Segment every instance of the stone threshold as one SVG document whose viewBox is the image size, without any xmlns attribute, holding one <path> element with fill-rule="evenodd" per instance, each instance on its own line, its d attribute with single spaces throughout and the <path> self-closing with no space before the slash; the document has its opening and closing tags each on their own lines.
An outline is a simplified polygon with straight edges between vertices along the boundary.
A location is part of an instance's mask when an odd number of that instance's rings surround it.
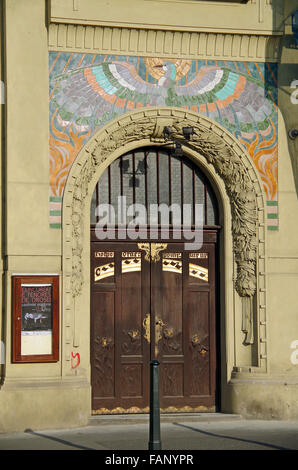
<svg viewBox="0 0 298 470">
<path fill-rule="evenodd" d="M 238 420 L 242 418 L 240 414 L 214 413 L 165 413 L 160 415 L 160 423 L 170 423 L 177 422 L 175 423 L 196 422 L 208 422 L 231 421 Z M 140 414 L 96 415 L 91 416 L 88 423 L 90 425 L 103 425 L 111 424 L 109 425 L 124 424 L 149 424 L 149 414 L 141 413 Z"/>
</svg>

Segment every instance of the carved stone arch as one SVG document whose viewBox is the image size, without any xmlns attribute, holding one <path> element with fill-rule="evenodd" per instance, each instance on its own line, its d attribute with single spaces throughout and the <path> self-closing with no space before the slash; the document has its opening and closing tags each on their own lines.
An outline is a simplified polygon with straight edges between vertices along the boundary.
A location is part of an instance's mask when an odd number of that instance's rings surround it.
<svg viewBox="0 0 298 470">
<path fill-rule="evenodd" d="M 149 108 L 124 115 L 110 122 L 89 141 L 77 157 L 71 169 L 65 188 L 63 202 L 63 256 L 64 292 L 70 299 L 66 303 L 74 303 L 81 293 L 84 282 L 82 263 L 84 232 L 87 233 L 82 215 L 86 201 L 89 201 L 101 167 L 101 173 L 117 157 L 136 147 L 165 142 L 163 132 L 164 126 L 171 126 L 175 131 L 172 138 L 183 140 L 183 146 L 200 155 L 210 164 L 223 183 L 230 202 L 232 218 L 232 234 L 234 258 L 237 266 L 237 274 L 235 278 L 235 288 L 241 298 L 243 307 L 242 329 L 246 334 L 245 344 L 253 344 L 253 299 L 257 286 L 258 269 L 257 262 L 258 243 L 264 242 L 265 234 L 264 212 L 265 200 L 261 182 L 256 169 L 249 156 L 239 142 L 229 132 L 212 120 L 193 112 L 177 108 L 163 107 L 165 108 Z M 186 126 L 193 126 L 194 134 L 189 141 L 184 140 L 182 129 Z M 262 227 L 262 237 L 258 236 L 260 227 Z M 264 215 L 260 222 L 260 213 Z"/>
</svg>

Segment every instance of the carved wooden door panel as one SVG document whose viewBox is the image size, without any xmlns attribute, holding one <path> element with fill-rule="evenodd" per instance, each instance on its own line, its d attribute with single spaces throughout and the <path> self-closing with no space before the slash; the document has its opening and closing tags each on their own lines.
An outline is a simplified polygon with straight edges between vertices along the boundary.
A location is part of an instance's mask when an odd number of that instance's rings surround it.
<svg viewBox="0 0 298 470">
<path fill-rule="evenodd" d="M 152 352 L 154 356 L 160 363 L 160 400 L 161 408 L 165 410 L 183 410 L 198 409 L 204 411 L 215 411 L 216 354 L 215 333 L 215 275 L 214 244 L 205 244 L 200 251 L 191 250 L 185 251 L 183 243 L 169 243 L 166 248 L 159 253 L 160 260 L 152 258 L 151 269 L 151 310 L 154 314 L 154 348 Z"/>
<path fill-rule="evenodd" d="M 184 250 L 184 243 L 115 243 L 93 242 L 91 250 L 91 277 L 92 281 L 91 298 L 91 360 L 92 408 L 94 413 L 134 411 L 149 411 L 149 376 L 150 360 L 154 358 L 160 360 L 160 402 L 162 410 L 172 411 L 215 410 L 216 349 L 215 338 L 215 243 L 207 243 L 199 250 Z"/>
<path fill-rule="evenodd" d="M 150 347 L 144 326 L 150 311 L 150 263 L 144 262 L 145 253 L 139 250 L 136 243 L 112 243 L 92 242 L 91 247 L 91 280 L 92 284 L 91 307 L 91 362 L 92 406 L 93 412 L 104 413 L 110 411 L 148 411 L 149 393 L 149 379 Z"/>
</svg>

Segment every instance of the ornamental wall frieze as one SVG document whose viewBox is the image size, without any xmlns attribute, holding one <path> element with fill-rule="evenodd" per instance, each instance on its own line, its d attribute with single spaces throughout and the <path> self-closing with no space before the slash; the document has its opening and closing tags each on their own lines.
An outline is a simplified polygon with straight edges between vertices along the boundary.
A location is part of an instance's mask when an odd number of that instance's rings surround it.
<svg viewBox="0 0 298 470">
<path fill-rule="evenodd" d="M 48 43 L 50 51 L 73 51 L 89 53 L 97 53 L 119 55 L 134 55 L 148 57 L 154 56 L 165 57 L 196 58 L 277 62 L 280 37 L 262 34 L 242 34 L 232 33 L 168 31 L 158 30 L 82 25 L 57 23 L 53 23 L 49 25 Z"/>
</svg>

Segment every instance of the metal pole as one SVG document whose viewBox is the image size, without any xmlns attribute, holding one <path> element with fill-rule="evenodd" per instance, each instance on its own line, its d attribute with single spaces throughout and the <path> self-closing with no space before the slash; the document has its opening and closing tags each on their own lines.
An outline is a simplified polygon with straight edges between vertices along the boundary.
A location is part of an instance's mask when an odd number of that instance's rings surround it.
<svg viewBox="0 0 298 470">
<path fill-rule="evenodd" d="M 161 450 L 160 429 L 160 418 L 159 395 L 159 371 L 158 367 L 160 363 L 156 360 L 152 360 L 150 364 L 150 422 L 149 437 L 148 450 Z"/>
</svg>

